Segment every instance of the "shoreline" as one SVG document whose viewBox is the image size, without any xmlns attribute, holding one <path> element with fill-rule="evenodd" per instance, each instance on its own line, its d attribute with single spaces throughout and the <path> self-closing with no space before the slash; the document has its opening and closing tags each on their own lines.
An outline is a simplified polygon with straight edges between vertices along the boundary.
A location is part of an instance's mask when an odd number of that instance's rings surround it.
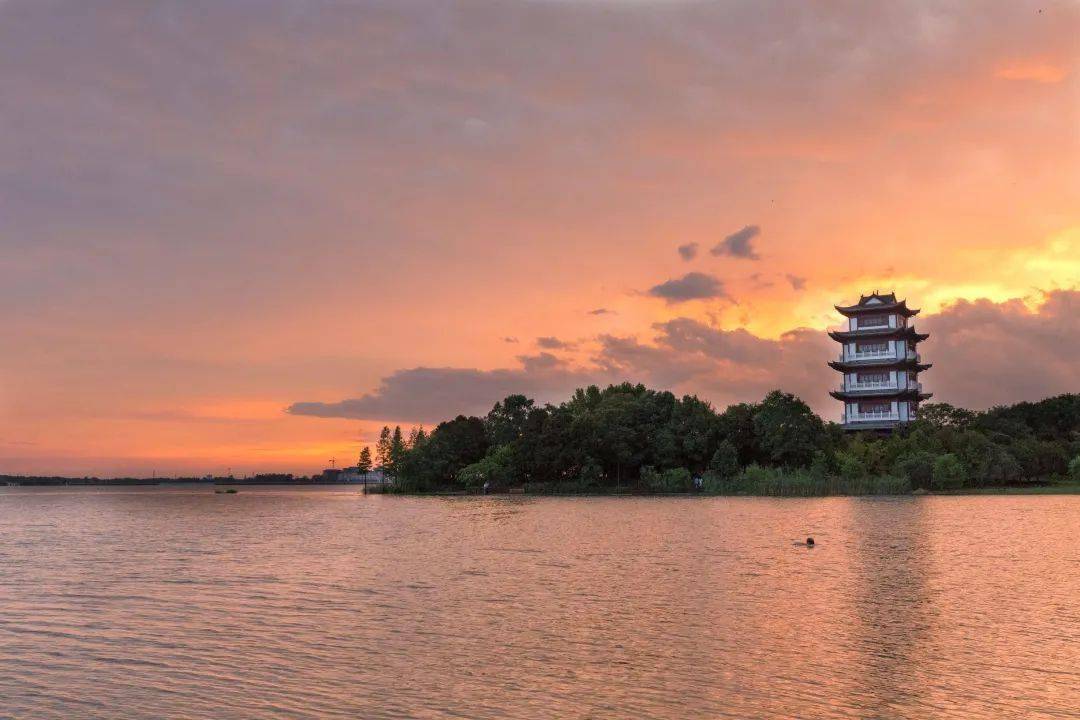
<svg viewBox="0 0 1080 720">
<path fill-rule="evenodd" d="M 223 481 L 169 481 L 124 478 L 120 479 L 71 479 L 65 482 L 57 481 L 9 480 L 0 487 L 41 488 L 93 488 L 97 487 L 217 489 L 229 487 L 238 488 L 330 487 L 354 488 L 363 493 L 417 497 L 493 496 L 500 497 L 772 497 L 783 498 L 955 496 L 982 495 L 1080 495 L 1080 483 L 1060 483 L 991 487 L 977 487 L 942 490 L 917 490 L 907 492 L 859 493 L 812 493 L 698 492 L 653 492 L 641 490 L 559 491 L 530 492 L 526 487 L 485 493 L 477 490 L 451 490 L 424 492 L 410 491 L 394 491 L 381 485 L 365 485 L 358 483 L 297 481 L 281 482 Z"/>
</svg>

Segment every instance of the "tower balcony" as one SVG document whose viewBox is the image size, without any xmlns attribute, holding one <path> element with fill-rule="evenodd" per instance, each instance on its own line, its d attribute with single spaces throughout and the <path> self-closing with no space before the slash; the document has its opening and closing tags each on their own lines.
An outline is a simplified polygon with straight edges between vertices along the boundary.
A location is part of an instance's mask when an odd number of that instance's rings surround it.
<svg viewBox="0 0 1080 720">
<path fill-rule="evenodd" d="M 911 391 L 922 392 L 922 382 L 905 381 L 897 380 L 865 382 L 853 382 L 841 383 L 838 389 L 841 392 L 851 393 L 864 392 L 873 393 L 879 391 Z"/>
<path fill-rule="evenodd" d="M 901 419 L 899 412 L 890 411 L 882 412 L 867 412 L 863 413 L 853 412 L 844 412 L 842 419 L 842 425 L 845 430 L 861 430 L 886 429 L 900 423 Z"/>
<path fill-rule="evenodd" d="M 882 411 L 878 412 L 859 412 L 845 413 L 845 423 L 866 422 L 878 422 L 894 420 L 898 421 L 900 418 L 899 412 L 895 411 Z"/>
<path fill-rule="evenodd" d="M 911 360 L 917 363 L 921 363 L 921 354 L 910 348 L 903 347 L 898 349 L 890 349 L 859 352 L 845 348 L 839 353 L 837 361 L 841 363 L 855 362 L 859 361 L 894 360 L 900 361 L 905 360 Z"/>
</svg>

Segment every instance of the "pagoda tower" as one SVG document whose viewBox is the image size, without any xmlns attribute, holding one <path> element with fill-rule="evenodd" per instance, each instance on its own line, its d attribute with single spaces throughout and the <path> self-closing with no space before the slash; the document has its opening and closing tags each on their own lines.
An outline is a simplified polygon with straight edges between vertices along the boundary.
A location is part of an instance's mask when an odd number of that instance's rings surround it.
<svg viewBox="0 0 1080 720">
<path fill-rule="evenodd" d="M 929 336 L 915 331 L 912 319 L 920 310 L 907 308 L 905 300 L 897 301 L 894 293 L 880 294 L 876 291 L 870 295 L 861 297 L 856 305 L 835 308 L 847 318 L 847 330 L 829 332 L 830 337 L 842 344 L 839 359 L 828 364 L 844 375 L 839 389 L 829 392 L 833 397 L 844 402 L 842 426 L 845 430 L 891 430 L 898 425 L 915 419 L 919 402 L 930 397 L 930 393 L 923 393 L 917 375 L 932 366 L 922 362 L 916 345 Z"/>
</svg>

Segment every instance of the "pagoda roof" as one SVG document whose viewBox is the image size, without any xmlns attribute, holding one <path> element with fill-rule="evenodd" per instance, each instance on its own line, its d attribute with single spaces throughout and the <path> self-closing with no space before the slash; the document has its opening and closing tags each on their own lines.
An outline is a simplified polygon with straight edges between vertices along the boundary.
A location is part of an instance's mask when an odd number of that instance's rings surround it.
<svg viewBox="0 0 1080 720">
<path fill-rule="evenodd" d="M 928 338 L 929 334 L 917 333 L 912 325 L 903 327 L 891 328 L 891 327 L 863 329 L 852 331 L 829 331 L 829 336 L 835 340 L 842 342 L 850 340 L 865 339 L 897 339 L 901 338 L 912 339 L 918 342 Z"/>
<path fill-rule="evenodd" d="M 857 304 L 849 306 L 834 306 L 837 311 L 843 315 L 848 317 L 861 314 L 883 312 L 894 312 L 909 318 L 921 312 L 917 309 L 909 309 L 906 305 L 906 300 L 897 300 L 895 293 L 881 294 L 876 291 L 868 295 L 861 295 Z"/>
<path fill-rule="evenodd" d="M 932 367 L 932 363 L 920 363 L 914 358 L 897 359 L 893 358 L 878 358 L 876 359 L 869 359 L 827 362 L 829 366 L 838 371 L 844 371 L 864 369 L 907 369 L 922 372 Z"/>
<path fill-rule="evenodd" d="M 925 400 L 931 397 L 933 393 L 921 393 L 914 389 L 897 389 L 884 388 L 880 389 L 853 390 L 845 391 L 841 390 L 829 392 L 832 397 L 839 400 L 854 400 L 874 398 L 879 398 Z"/>
</svg>

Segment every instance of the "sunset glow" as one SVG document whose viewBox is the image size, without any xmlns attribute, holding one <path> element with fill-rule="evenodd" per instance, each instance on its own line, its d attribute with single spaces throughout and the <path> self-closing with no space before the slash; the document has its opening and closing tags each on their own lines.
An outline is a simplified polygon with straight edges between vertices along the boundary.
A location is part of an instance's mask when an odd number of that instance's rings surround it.
<svg viewBox="0 0 1080 720">
<path fill-rule="evenodd" d="M 629 380 L 704 397 L 718 406 L 758 398 L 777 385 L 797 393 L 826 418 L 836 419 L 828 328 L 842 320 L 832 307 L 879 288 L 919 307 L 935 369 L 924 378 L 935 399 L 974 408 L 1080 390 L 1080 12 L 1074 2 L 1009 2 L 941 7 L 873 3 L 833 15 L 828 5 L 659 1 L 296 4 L 289 2 L 142 5 L 115 1 L 69 5 L 0 0 L 0 315 L 5 329 L 0 377 L 0 472 L 47 474 L 310 472 L 352 462 L 383 424 L 428 425 L 460 413 L 481 413 L 510 391 L 558 402 L 579 385 Z M 1039 371 L 1020 381 L 1016 362 Z"/>
</svg>

